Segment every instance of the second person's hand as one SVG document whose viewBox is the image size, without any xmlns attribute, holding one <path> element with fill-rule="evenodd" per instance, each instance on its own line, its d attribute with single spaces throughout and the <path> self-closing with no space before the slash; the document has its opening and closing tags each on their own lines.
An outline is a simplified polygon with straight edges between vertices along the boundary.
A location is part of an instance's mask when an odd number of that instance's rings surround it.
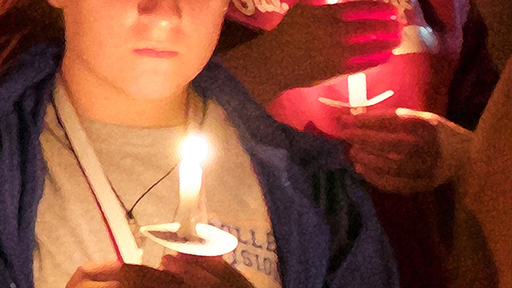
<svg viewBox="0 0 512 288">
<path fill-rule="evenodd" d="M 339 126 L 334 136 L 349 143 L 349 157 L 357 171 L 370 183 L 380 189 L 391 192 L 410 193 L 430 190 L 449 181 L 457 181 L 469 155 L 469 146 L 473 137 L 472 133 L 436 114 L 400 108 L 395 110 L 365 113 L 353 116 L 344 116 L 340 118 Z"/>
<path fill-rule="evenodd" d="M 212 257 L 194 256 L 182 254 L 178 254 L 176 257 L 169 255 L 165 255 L 162 259 L 162 269 L 168 271 L 181 278 L 184 282 L 192 287 L 203 288 L 254 288 L 254 286 L 237 270 L 223 260 L 221 256 L 217 257 Z"/>
</svg>

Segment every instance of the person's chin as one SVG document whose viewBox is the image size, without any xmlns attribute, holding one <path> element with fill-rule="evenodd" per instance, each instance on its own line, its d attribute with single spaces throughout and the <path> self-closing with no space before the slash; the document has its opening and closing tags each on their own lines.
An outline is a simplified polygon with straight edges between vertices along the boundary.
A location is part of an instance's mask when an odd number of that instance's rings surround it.
<svg viewBox="0 0 512 288">
<path fill-rule="evenodd" d="M 176 94 L 177 88 L 178 85 L 167 79 L 167 82 L 161 81 L 136 81 L 132 83 L 130 88 L 129 93 L 133 98 L 141 100 L 157 100 L 166 98 L 172 95 Z"/>
</svg>

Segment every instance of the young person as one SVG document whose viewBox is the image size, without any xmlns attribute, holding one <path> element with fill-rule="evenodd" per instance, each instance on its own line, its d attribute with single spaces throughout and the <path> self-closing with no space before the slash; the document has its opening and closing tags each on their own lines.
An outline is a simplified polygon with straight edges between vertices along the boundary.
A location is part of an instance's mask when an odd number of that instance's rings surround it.
<svg viewBox="0 0 512 288">
<path fill-rule="evenodd" d="M 297 132 L 271 118 L 253 99 L 249 92 L 211 56 L 217 42 L 228 3 L 224 0 L 136 0 L 122 1 L 88 0 L 50 0 L 51 7 L 44 1 L 20 2 L 3 16 L 26 20 L 22 26 L 12 26 L 26 36 L 5 43 L 17 42 L 4 57 L 0 90 L 0 196 L 0 287 L 163 287 L 184 285 L 188 287 L 248 287 L 248 282 L 257 287 L 399 287 L 398 275 L 392 251 L 377 219 L 370 198 L 357 183 L 357 176 L 344 159 L 343 144 Z M 213 157 L 204 169 L 204 184 L 209 222 L 234 234 L 239 239 L 239 247 L 222 262 L 217 259 L 196 259 L 191 262 L 164 255 L 170 252 L 137 233 L 139 226 L 170 222 L 177 205 L 177 173 L 171 169 L 177 161 L 175 153 L 183 127 L 197 116 L 211 144 Z M 116 262 L 116 252 L 91 187 L 91 176 L 81 155 L 85 146 L 97 156 L 100 169 L 123 208 L 137 244 L 144 252 L 142 265 L 121 265 Z M 87 140 L 77 146 L 76 131 L 84 131 Z M 36 12 L 32 23 L 22 17 Z M 153 184 L 154 188 L 148 195 L 142 192 Z M 151 268 L 162 264 L 166 271 Z M 45 31 L 52 31 L 47 40 Z M 67 121 L 76 116 L 77 122 Z"/>
</svg>

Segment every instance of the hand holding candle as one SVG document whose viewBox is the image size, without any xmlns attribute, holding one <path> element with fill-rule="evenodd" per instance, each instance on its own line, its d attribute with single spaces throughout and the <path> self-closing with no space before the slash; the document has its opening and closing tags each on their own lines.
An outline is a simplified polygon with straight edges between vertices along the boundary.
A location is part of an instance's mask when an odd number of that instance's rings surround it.
<svg viewBox="0 0 512 288">
<path fill-rule="evenodd" d="M 170 272 L 174 275 L 176 275 L 182 279 L 184 283 L 193 287 L 213 287 L 236 288 L 255 288 L 241 273 L 225 261 L 223 260 L 221 256 L 215 257 L 208 257 L 179 254 L 176 256 L 166 255 L 162 257 L 161 269 Z"/>
<path fill-rule="evenodd" d="M 472 137 L 470 132 L 444 118 L 432 113 L 399 108 L 387 111 L 374 111 L 354 116 L 342 116 L 339 121 L 339 128 L 335 136 L 349 143 L 349 158 L 354 164 L 355 169 L 369 182 L 382 190 L 393 192 L 409 193 L 430 190 L 450 180 L 455 180 L 457 173 L 464 165 Z"/>
</svg>

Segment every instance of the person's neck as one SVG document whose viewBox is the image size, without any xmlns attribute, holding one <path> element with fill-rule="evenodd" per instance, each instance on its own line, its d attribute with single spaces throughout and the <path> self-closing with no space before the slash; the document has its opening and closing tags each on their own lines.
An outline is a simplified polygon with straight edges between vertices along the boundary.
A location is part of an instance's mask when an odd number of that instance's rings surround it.
<svg viewBox="0 0 512 288">
<path fill-rule="evenodd" d="M 69 65 L 65 58 L 62 65 L 61 74 L 66 91 L 76 111 L 79 116 L 102 122 L 127 126 L 146 127 L 172 127 L 184 125 L 186 123 L 187 87 L 183 87 L 177 95 L 168 95 L 168 97 L 157 99 L 140 99 L 129 96 L 120 89 L 118 89 L 96 75 L 89 70 L 79 65 Z"/>
</svg>

